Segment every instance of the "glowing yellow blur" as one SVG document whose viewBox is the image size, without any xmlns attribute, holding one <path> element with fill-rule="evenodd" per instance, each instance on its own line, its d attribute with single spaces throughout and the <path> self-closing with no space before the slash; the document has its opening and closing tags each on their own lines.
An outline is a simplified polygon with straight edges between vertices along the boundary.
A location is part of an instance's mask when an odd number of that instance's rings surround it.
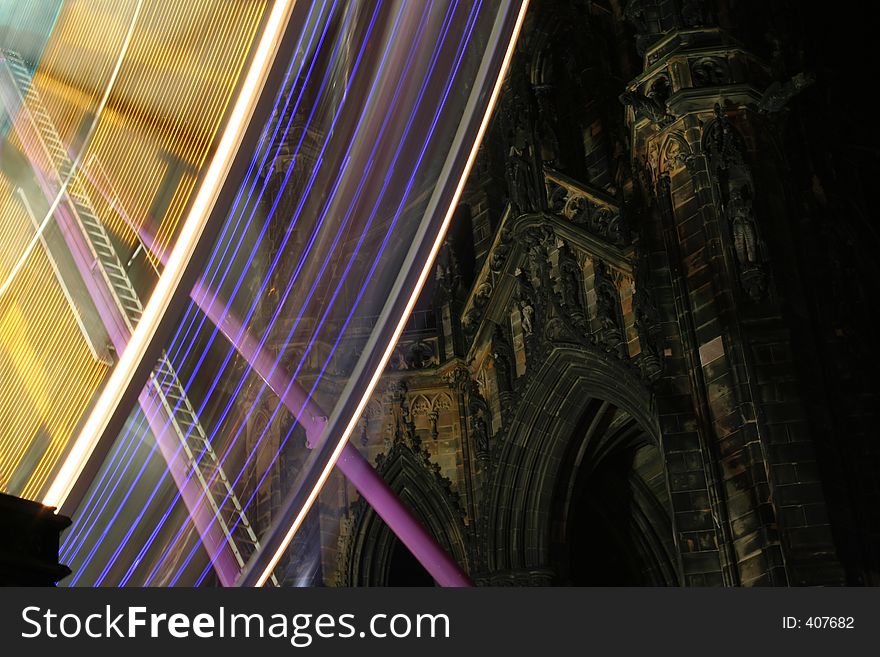
<svg viewBox="0 0 880 657">
<path fill-rule="evenodd" d="M 36 250 L 6 296 L 0 299 L 0 438 L 0 488 L 7 491 L 13 477 L 21 467 L 30 473 L 14 492 L 25 497 L 36 497 L 60 457 L 80 415 L 107 371 L 105 364 L 95 360 L 83 340 L 69 306 L 42 251 Z M 0 181 L 0 216 L 4 217 L 3 228 L 14 224 L 5 220 L 19 212 L 17 226 L 31 226 L 7 185 Z M 30 235 L 3 230 L 0 241 L 4 246 L 25 241 Z M 48 437 L 48 444 L 36 446 L 39 451 L 31 451 L 33 441 L 40 431 Z M 59 354 L 59 359 L 45 358 L 44 354 Z M 32 462 L 21 462 L 30 451 Z"/>
<path fill-rule="evenodd" d="M 206 171 L 201 185 L 181 229 L 164 271 L 120 360 L 72 447 L 57 477 L 43 499 L 43 503 L 52 506 L 59 506 L 66 498 L 109 422 L 111 416 L 131 382 L 134 370 L 142 358 L 161 318 L 168 306 L 204 228 L 205 222 L 212 209 L 261 92 L 296 0 L 277 0 L 272 6 L 251 63 L 214 154 Z"/>
<path fill-rule="evenodd" d="M 220 133 L 264 19 L 268 0 L 81 0 L 65 3 L 31 82 L 72 160 L 80 162 L 79 182 L 88 190 L 97 214 L 119 245 L 119 258 L 125 263 L 137 239 L 109 204 L 125 207 L 129 216 L 146 218 L 163 251 L 174 247 L 197 192 L 197 180 L 220 145 Z M 77 432 L 113 370 L 93 358 L 49 260 L 40 245 L 24 258 L 22 252 L 35 235 L 33 221 L 16 192 L 16 185 L 0 172 L 0 280 L 11 280 L 0 300 L 0 490 L 9 490 L 10 480 L 25 468 L 31 473 L 15 493 L 38 500 L 45 497 Z M 88 180 L 98 178 L 114 197 L 109 201 L 90 185 Z M 25 154 L 13 129 L 5 146 Z M 156 280 L 138 280 L 137 289 L 150 290 Z"/>
</svg>

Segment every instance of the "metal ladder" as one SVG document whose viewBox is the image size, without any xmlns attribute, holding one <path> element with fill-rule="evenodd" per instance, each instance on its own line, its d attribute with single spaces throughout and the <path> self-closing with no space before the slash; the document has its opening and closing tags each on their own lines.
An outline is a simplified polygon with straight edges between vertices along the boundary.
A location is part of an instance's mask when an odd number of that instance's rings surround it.
<svg viewBox="0 0 880 657">
<path fill-rule="evenodd" d="M 243 568 L 249 557 L 260 545 L 257 537 L 231 484 L 164 349 L 148 381 L 170 422 L 184 453 L 189 468 L 203 491 L 208 504 L 239 565 Z M 19 56 L 8 51 L 3 51 L 6 63 L 23 97 L 25 106 L 37 126 L 40 137 L 58 176 L 59 187 L 69 178 L 66 192 L 97 264 L 125 324 L 131 333 L 143 314 L 143 306 L 79 177 L 74 170 L 73 164 L 36 90 L 30 82 L 30 73 Z M 278 585 L 274 574 L 271 582 Z"/>
</svg>

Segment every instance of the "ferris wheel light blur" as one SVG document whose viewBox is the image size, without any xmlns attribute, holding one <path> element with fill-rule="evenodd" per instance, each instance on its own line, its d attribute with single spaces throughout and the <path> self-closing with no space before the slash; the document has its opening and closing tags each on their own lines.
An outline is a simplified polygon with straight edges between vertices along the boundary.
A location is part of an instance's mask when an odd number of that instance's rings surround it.
<svg viewBox="0 0 880 657">
<path fill-rule="evenodd" d="M 0 12 L 0 132 L 3 156 L 0 171 L 0 360 L 0 490 L 53 505 L 74 518 L 60 552 L 73 571 L 68 585 L 261 585 L 285 580 L 282 561 L 316 558 L 297 552 L 296 536 L 338 460 L 340 470 L 441 585 L 467 586 L 472 583 L 455 561 L 348 442 L 430 273 L 497 99 L 525 13 L 526 2 L 501 1 L 416 3 L 270 0 L 183 2 L 59 2 L 25 2 Z M 269 477 L 284 500 L 267 517 L 263 492 Z M 96 25 L 106 34 L 98 44 L 93 36 Z"/>
</svg>

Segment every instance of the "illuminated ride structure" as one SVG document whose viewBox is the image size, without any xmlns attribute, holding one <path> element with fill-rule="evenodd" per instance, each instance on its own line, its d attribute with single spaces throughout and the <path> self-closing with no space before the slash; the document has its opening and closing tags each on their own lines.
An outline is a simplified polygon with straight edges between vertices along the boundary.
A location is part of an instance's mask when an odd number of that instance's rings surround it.
<svg viewBox="0 0 880 657">
<path fill-rule="evenodd" d="M 62 541 L 61 560 L 73 569 L 69 585 L 254 585 L 308 582 L 283 566 L 300 556 L 295 538 L 332 468 L 337 466 L 441 585 L 468 586 L 469 579 L 347 441 L 410 313 L 441 243 L 501 84 L 526 3 L 502 0 L 399 2 L 227 0 L 0 1 L 0 490 L 57 507 L 75 520 Z M 264 490 L 270 479 L 283 494 L 267 515 Z"/>
</svg>

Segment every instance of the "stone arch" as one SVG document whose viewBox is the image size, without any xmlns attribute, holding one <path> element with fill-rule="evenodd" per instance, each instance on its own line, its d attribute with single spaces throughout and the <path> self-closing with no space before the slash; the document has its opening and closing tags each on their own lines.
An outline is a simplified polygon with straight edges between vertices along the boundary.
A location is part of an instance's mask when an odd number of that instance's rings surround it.
<svg viewBox="0 0 880 657">
<path fill-rule="evenodd" d="M 465 570 L 469 570 L 469 555 L 466 547 L 463 514 L 458 497 L 450 488 L 450 481 L 440 475 L 438 466 L 431 462 L 426 451 L 419 446 L 413 447 L 398 441 L 386 457 L 380 457 L 378 471 L 389 485 L 439 542 Z M 396 556 L 406 549 L 375 511 L 361 499 L 355 506 L 342 556 L 343 571 L 340 575 L 340 584 L 350 586 L 385 586 L 396 583 L 388 581 Z"/>
<path fill-rule="evenodd" d="M 422 415 L 426 415 L 431 411 L 432 405 L 428 398 L 423 394 L 419 393 L 413 397 L 410 403 L 410 412 L 412 416 Z"/>
<path fill-rule="evenodd" d="M 639 530 L 646 558 L 657 561 L 654 580 L 667 584 L 676 582 L 676 567 L 672 546 L 673 536 L 665 472 L 659 450 L 659 432 L 652 397 L 633 371 L 620 362 L 584 347 L 558 346 L 550 351 L 540 369 L 530 376 L 505 437 L 498 441 L 492 457 L 493 467 L 486 484 L 483 505 L 484 568 L 491 584 L 537 584 L 564 583 L 554 562 L 560 532 L 565 532 L 566 496 L 584 474 L 606 462 L 613 455 L 628 454 L 634 457 L 641 450 L 652 451 L 651 464 L 660 468 L 661 509 L 639 500 L 632 522 Z M 640 485 L 633 489 L 632 495 L 646 497 L 649 492 Z M 592 425 L 604 422 L 608 425 L 600 428 Z"/>
<path fill-rule="evenodd" d="M 384 415 L 382 404 L 380 400 L 373 398 L 368 403 L 365 409 L 364 414 L 368 420 L 379 419 L 385 416 Z"/>
<path fill-rule="evenodd" d="M 452 407 L 453 401 L 450 395 L 445 392 L 441 392 L 433 398 L 431 406 L 433 411 L 440 411 L 448 409 Z"/>
</svg>

